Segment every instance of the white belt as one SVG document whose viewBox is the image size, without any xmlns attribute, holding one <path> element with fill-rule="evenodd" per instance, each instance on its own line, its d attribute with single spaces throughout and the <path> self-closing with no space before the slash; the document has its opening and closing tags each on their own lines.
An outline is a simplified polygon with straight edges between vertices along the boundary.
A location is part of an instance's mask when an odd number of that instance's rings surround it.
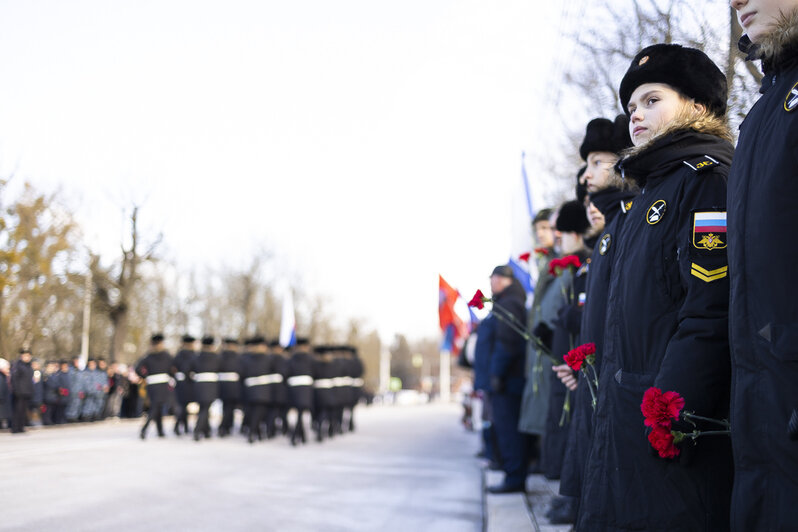
<svg viewBox="0 0 798 532">
<path fill-rule="evenodd" d="M 287 382 L 289 386 L 294 386 L 313 385 L 314 381 L 311 375 L 300 375 L 298 376 L 293 376 L 288 378 Z"/>
<path fill-rule="evenodd" d="M 350 386 L 351 384 L 351 378 L 349 377 L 337 377 L 333 379 L 332 378 L 333 384 L 335 387 L 339 387 Z"/>
<path fill-rule="evenodd" d="M 262 375 L 255 377 L 250 377 L 245 379 L 244 382 L 245 386 L 250 387 L 261 385 L 264 385 L 282 382 L 284 377 L 280 374 L 269 374 L 267 375 Z"/>
<path fill-rule="evenodd" d="M 156 374 L 152 375 L 146 377 L 146 384 L 150 385 L 155 384 L 168 383 L 170 379 L 169 375 L 165 373 Z"/>
<path fill-rule="evenodd" d="M 361 378 L 357 378 L 353 379 L 353 386 L 358 387 L 362 387 L 364 384 L 364 380 Z"/>
<path fill-rule="evenodd" d="M 194 381 L 198 383 L 203 382 L 218 382 L 219 378 L 218 374 L 213 372 L 204 372 L 200 373 L 196 373 L 193 378 Z"/>
<path fill-rule="evenodd" d="M 224 382 L 238 382 L 240 377 L 238 373 L 234 372 L 219 372 L 218 375 L 218 380 Z"/>
<path fill-rule="evenodd" d="M 333 383 L 334 379 L 316 379 L 313 384 L 315 388 L 319 388 L 326 389 L 333 388 L 334 384 Z"/>
<path fill-rule="evenodd" d="M 177 372 L 175 375 L 175 377 L 177 381 L 184 381 L 185 379 L 185 374 L 181 372 Z"/>
</svg>

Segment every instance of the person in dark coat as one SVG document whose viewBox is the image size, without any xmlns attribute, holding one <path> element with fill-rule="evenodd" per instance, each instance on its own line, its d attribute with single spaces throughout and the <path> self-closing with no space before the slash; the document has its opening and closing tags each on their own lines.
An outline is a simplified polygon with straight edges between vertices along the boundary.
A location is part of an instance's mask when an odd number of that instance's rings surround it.
<svg viewBox="0 0 798 532">
<path fill-rule="evenodd" d="M 651 448 L 641 409 L 642 396 L 651 387 L 677 392 L 685 399 L 684 409 L 709 418 L 724 419 L 728 414 L 730 372 L 728 338 L 728 286 L 726 253 L 715 226 L 708 231 L 703 220 L 725 219 L 726 177 L 733 152 L 726 117 L 726 78 L 703 52 L 673 44 L 655 44 L 636 54 L 620 85 L 621 104 L 630 116 L 630 131 L 635 148 L 618 162 L 620 173 L 642 189 L 613 240 L 612 271 L 607 298 L 605 331 L 594 432 L 585 472 L 576 530 L 729 530 L 729 501 L 733 474 L 729 439 L 724 436 L 708 436 L 678 444 L 679 459 L 660 458 Z M 692 427 L 675 420 L 672 429 L 690 432 Z"/>
<path fill-rule="evenodd" d="M 193 367 L 194 361 L 197 355 L 196 350 L 196 340 L 193 336 L 186 334 L 181 338 L 182 344 L 181 348 L 175 356 L 173 360 L 174 365 L 173 372 L 176 383 L 175 388 L 175 416 L 176 420 L 174 430 L 176 435 L 183 433 L 188 434 L 188 404 L 194 401 L 193 388 L 192 383 L 188 376 Z"/>
<path fill-rule="evenodd" d="M 331 396 L 332 400 L 331 409 L 331 420 L 329 428 L 328 435 L 332 437 L 337 434 L 342 434 L 343 414 L 344 408 L 347 401 L 347 392 L 346 369 L 347 363 L 345 359 L 345 346 L 335 346 L 332 351 L 331 366 L 333 386 Z"/>
<path fill-rule="evenodd" d="M 48 360 L 45 364 L 45 369 L 43 377 L 44 399 L 42 411 L 42 421 L 44 425 L 53 425 L 56 406 L 60 398 L 58 394 L 58 365 L 56 361 Z"/>
<path fill-rule="evenodd" d="M 288 363 L 284 350 L 278 339 L 274 339 L 268 343 L 269 351 L 269 356 L 273 371 L 272 375 L 273 381 L 270 385 L 271 401 L 267 414 L 267 437 L 272 439 L 277 433 L 279 424 L 279 432 L 284 435 L 287 435 L 289 427 L 287 418 L 288 404 L 288 390 L 286 382 L 289 370 Z"/>
<path fill-rule="evenodd" d="M 11 424 L 12 412 L 10 381 L 10 365 L 7 360 L 0 358 L 0 429 L 8 428 Z"/>
<path fill-rule="evenodd" d="M 317 442 L 323 441 L 325 433 L 329 434 L 332 421 L 332 409 L 335 402 L 333 397 L 334 373 L 332 366 L 332 346 L 315 346 L 314 353 L 313 377 L 314 381 L 314 408 L 312 416 L 312 427 L 316 434 Z"/>
<path fill-rule="evenodd" d="M 215 340 L 213 336 L 204 336 L 201 340 L 202 349 L 193 361 L 191 375 L 194 397 L 199 406 L 198 415 L 194 430 L 193 437 L 195 441 L 199 441 L 202 437 L 211 438 L 211 429 L 209 419 L 210 406 L 219 396 L 219 358 L 214 349 Z"/>
<path fill-rule="evenodd" d="M 31 365 L 32 356 L 29 349 L 24 348 L 20 350 L 20 358 L 12 364 L 10 372 L 10 384 L 12 396 L 13 412 L 11 428 L 11 433 L 20 433 L 24 432 L 28 419 L 28 409 L 29 403 L 32 399 L 34 391 L 33 374 L 33 369 Z"/>
<path fill-rule="evenodd" d="M 557 285 L 562 297 L 562 303 L 557 312 L 557 316 L 552 333 L 552 356 L 559 361 L 575 346 L 578 338 L 581 321 L 582 301 L 584 297 L 589 251 L 584 244 L 584 237 L 590 226 L 584 204 L 574 200 L 564 203 L 558 210 L 555 226 L 560 239 L 561 252 L 565 256 L 577 256 L 580 267 L 564 268 L 558 276 Z M 546 422 L 546 433 L 542 443 L 541 454 L 541 466 L 543 474 L 549 479 L 559 479 L 567 440 L 571 417 L 576 407 L 570 391 L 559 378 L 557 372 L 563 372 L 563 365 L 555 365 L 548 360 L 549 395 Z"/>
<path fill-rule="evenodd" d="M 495 341 L 495 334 L 497 318 L 490 312 L 478 325 L 475 332 L 476 338 L 474 353 L 474 389 L 478 395 L 482 397 L 483 402 L 482 427 L 482 449 L 479 454 L 491 464 L 495 470 L 501 462 L 498 450 L 490 400 L 491 391 L 490 372 L 490 359 L 493 345 Z"/>
<path fill-rule="evenodd" d="M 148 427 L 151 421 L 155 421 L 156 426 L 159 437 L 164 437 L 162 418 L 165 406 L 170 402 L 171 388 L 175 381 L 170 373 L 173 369 L 173 360 L 164 347 L 164 336 L 158 332 L 151 337 L 150 352 L 136 365 L 135 372 L 146 381 L 149 408 L 147 418 L 140 431 L 140 438 L 145 440 Z"/>
<path fill-rule="evenodd" d="M 501 458 L 501 464 L 506 476 L 501 484 L 487 487 L 491 493 L 525 492 L 527 470 L 526 441 L 518 429 L 522 395 L 525 383 L 525 353 L 526 341 L 511 324 L 508 318 L 499 318 L 502 312 L 512 316 L 515 323 L 526 324 L 525 290 L 513 274 L 511 266 L 501 265 L 493 269 L 490 279 L 493 302 L 493 313 L 497 315 L 496 333 L 490 357 L 491 399 L 496 432 Z"/>
<path fill-rule="evenodd" d="M 306 443 L 304 420 L 305 413 L 313 410 L 313 363 L 312 348 L 308 339 L 299 337 L 289 361 L 289 369 L 287 381 L 289 393 L 290 405 L 296 412 L 296 422 L 291 435 L 291 444 Z"/>
<path fill-rule="evenodd" d="M 273 395 L 271 385 L 273 381 L 273 375 L 271 359 L 268 355 L 266 339 L 261 336 L 256 336 L 250 340 L 250 354 L 241 366 L 241 378 L 245 387 L 251 410 L 249 417 L 248 438 L 249 443 L 254 443 L 255 439 L 262 440 L 261 424 L 264 420 L 269 406 L 272 402 Z"/>
<path fill-rule="evenodd" d="M 519 421 L 519 430 L 528 435 L 530 460 L 536 460 L 532 472 L 540 472 L 540 442 L 545 433 L 545 421 L 547 416 L 550 378 L 547 370 L 549 359 L 539 351 L 539 347 L 535 341 L 531 340 L 527 343 L 526 364 L 526 383 L 522 400 L 521 415 Z M 555 257 L 555 233 L 551 218 L 554 213 L 552 209 L 546 208 L 537 212 L 532 223 L 536 243 L 535 258 L 537 269 L 537 279 L 535 284 L 532 306 L 528 315 L 528 330 L 533 332 L 540 323 L 553 322 L 557 309 L 556 302 L 558 293 L 549 291 L 554 277 L 549 274 L 549 264 Z M 581 174 L 577 176 L 578 187 Z"/>
<path fill-rule="evenodd" d="M 219 361 L 219 397 L 222 401 L 222 419 L 217 433 L 221 438 L 230 435 L 233 429 L 235 410 L 239 405 L 241 399 L 240 362 L 238 350 L 239 342 L 233 338 L 224 338 L 223 346 Z"/>
<path fill-rule="evenodd" d="M 732 531 L 791 529 L 798 526 L 798 384 L 798 290 L 795 283 L 795 266 L 798 262 L 798 252 L 793 242 L 798 231 L 795 204 L 798 199 L 798 150 L 795 145 L 798 128 L 798 2 L 791 0 L 758 1 L 750 0 L 733 0 L 730 5 L 736 10 L 746 35 L 740 40 L 740 48 L 748 52 L 748 61 L 760 60 L 764 72 L 759 99 L 744 119 L 728 181 L 728 245 L 730 285 L 730 337 L 733 372 L 731 411 L 731 427 L 735 472 L 732 500 Z"/>
<path fill-rule="evenodd" d="M 613 169 L 622 151 L 631 146 L 628 126 L 629 120 L 624 113 L 613 119 L 597 118 L 588 122 L 579 154 L 587 164 L 585 174 L 588 197 L 588 216 L 591 226 L 591 231 L 596 237 L 587 270 L 584 302 L 583 307 L 571 307 L 572 315 L 569 322 L 581 313 L 579 334 L 576 344 L 595 343 L 597 347 L 597 358 L 594 368 L 598 368 L 603 347 L 603 320 L 606 309 L 606 292 L 609 285 L 609 272 L 607 256 L 610 252 L 616 217 L 631 206 L 630 201 L 636 193 L 622 188 L 623 184 Z M 567 386 L 567 377 L 578 377 L 570 386 L 578 386 L 572 395 L 574 407 L 568 429 L 568 434 L 560 477 L 560 497 L 552 502 L 552 511 L 548 516 L 551 524 L 574 523 L 581 487 L 582 471 L 587 457 L 592 430 L 593 407 L 591 391 L 580 374 L 575 376 L 567 365 L 558 375 Z"/>
<path fill-rule="evenodd" d="M 348 407 L 348 419 L 346 427 L 349 432 L 355 432 L 354 412 L 362 396 L 364 382 L 363 378 L 365 371 L 363 361 L 359 356 L 357 348 L 353 346 L 348 346 L 348 353 L 349 357 L 348 364 L 348 376 L 351 380 L 350 385 L 350 393 Z"/>
</svg>

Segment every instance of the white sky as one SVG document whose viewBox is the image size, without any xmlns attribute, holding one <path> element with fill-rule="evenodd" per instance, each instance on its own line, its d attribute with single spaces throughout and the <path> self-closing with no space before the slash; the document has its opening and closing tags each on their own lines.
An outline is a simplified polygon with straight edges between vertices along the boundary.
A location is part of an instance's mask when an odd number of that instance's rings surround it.
<svg viewBox="0 0 798 532">
<path fill-rule="evenodd" d="M 395 331 L 414 338 L 437 335 L 437 277 L 439 272 L 468 298 L 477 287 L 485 291 L 492 266 L 507 261 L 511 248 L 511 206 L 520 184 L 520 153 L 524 150 L 538 208 L 550 178 L 536 171 L 532 157 L 558 125 L 542 121 L 556 57 L 561 10 L 554 2 L 437 0 L 249 1 L 0 1 L 0 168 L 5 175 L 16 169 L 15 184 L 27 180 L 44 192 L 58 189 L 85 228 L 88 244 L 115 259 L 123 229 L 122 207 L 138 201 L 143 230 L 164 235 L 164 248 L 184 267 L 246 266 L 257 249 L 272 249 L 285 269 L 304 280 L 304 290 L 328 295 L 335 315 L 364 318 L 389 341 Z"/>
</svg>

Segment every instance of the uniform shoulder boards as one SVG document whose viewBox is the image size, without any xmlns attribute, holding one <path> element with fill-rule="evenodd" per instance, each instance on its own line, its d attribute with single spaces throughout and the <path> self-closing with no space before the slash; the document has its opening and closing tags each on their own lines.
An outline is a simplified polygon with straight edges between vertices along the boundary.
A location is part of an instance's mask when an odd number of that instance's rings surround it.
<svg viewBox="0 0 798 532">
<path fill-rule="evenodd" d="M 689 167 L 697 173 L 702 172 L 719 165 L 721 163 L 707 154 L 702 156 L 693 158 L 683 161 L 684 164 Z"/>
</svg>

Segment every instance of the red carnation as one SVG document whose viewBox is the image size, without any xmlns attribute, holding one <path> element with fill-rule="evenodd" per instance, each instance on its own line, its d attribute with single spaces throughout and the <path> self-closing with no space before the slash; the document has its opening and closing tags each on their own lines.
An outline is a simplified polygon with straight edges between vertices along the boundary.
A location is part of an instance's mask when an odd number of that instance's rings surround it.
<svg viewBox="0 0 798 532">
<path fill-rule="evenodd" d="M 479 309 L 484 309 L 484 300 L 486 299 L 480 289 L 478 289 L 472 298 L 468 303 L 468 307 L 475 307 Z"/>
<path fill-rule="evenodd" d="M 540 255 L 548 256 L 550 254 L 550 250 L 544 247 L 534 248 L 534 252 Z"/>
<path fill-rule="evenodd" d="M 651 427 L 661 427 L 670 428 L 672 421 L 678 419 L 681 411 L 685 404 L 684 399 L 676 392 L 670 391 L 663 393 L 659 388 L 651 387 L 644 394 L 643 400 L 641 404 L 641 410 L 644 416 L 644 425 Z"/>
<path fill-rule="evenodd" d="M 581 369 L 582 365 L 585 360 L 584 350 L 579 347 L 571 350 L 564 356 L 564 360 L 572 370 L 577 371 Z"/>
<path fill-rule="evenodd" d="M 592 355 L 596 354 L 596 347 L 595 343 L 590 342 L 592 343 L 587 343 L 580 346 L 583 350 L 586 357 Z"/>
<path fill-rule="evenodd" d="M 527 262 L 529 262 L 531 255 L 531 253 L 530 252 L 526 252 L 520 255 L 519 256 L 519 260 Z"/>
<path fill-rule="evenodd" d="M 561 259 L 562 266 L 563 270 L 564 268 L 572 266 L 577 269 L 582 266 L 580 259 L 575 255 L 568 255 Z"/>
<path fill-rule="evenodd" d="M 680 454 L 680 450 L 674 445 L 674 437 L 669 428 L 659 427 L 655 427 L 649 435 L 648 438 L 652 446 L 658 453 L 661 458 L 674 458 Z"/>
<path fill-rule="evenodd" d="M 47 411 L 47 406 L 44 404 L 43 403 L 40 407 L 40 411 L 43 413 L 46 413 Z"/>
<path fill-rule="evenodd" d="M 553 276 L 558 276 L 561 269 L 563 269 L 562 263 L 562 259 L 556 258 L 550 261 L 549 266 L 549 274 Z"/>
</svg>

